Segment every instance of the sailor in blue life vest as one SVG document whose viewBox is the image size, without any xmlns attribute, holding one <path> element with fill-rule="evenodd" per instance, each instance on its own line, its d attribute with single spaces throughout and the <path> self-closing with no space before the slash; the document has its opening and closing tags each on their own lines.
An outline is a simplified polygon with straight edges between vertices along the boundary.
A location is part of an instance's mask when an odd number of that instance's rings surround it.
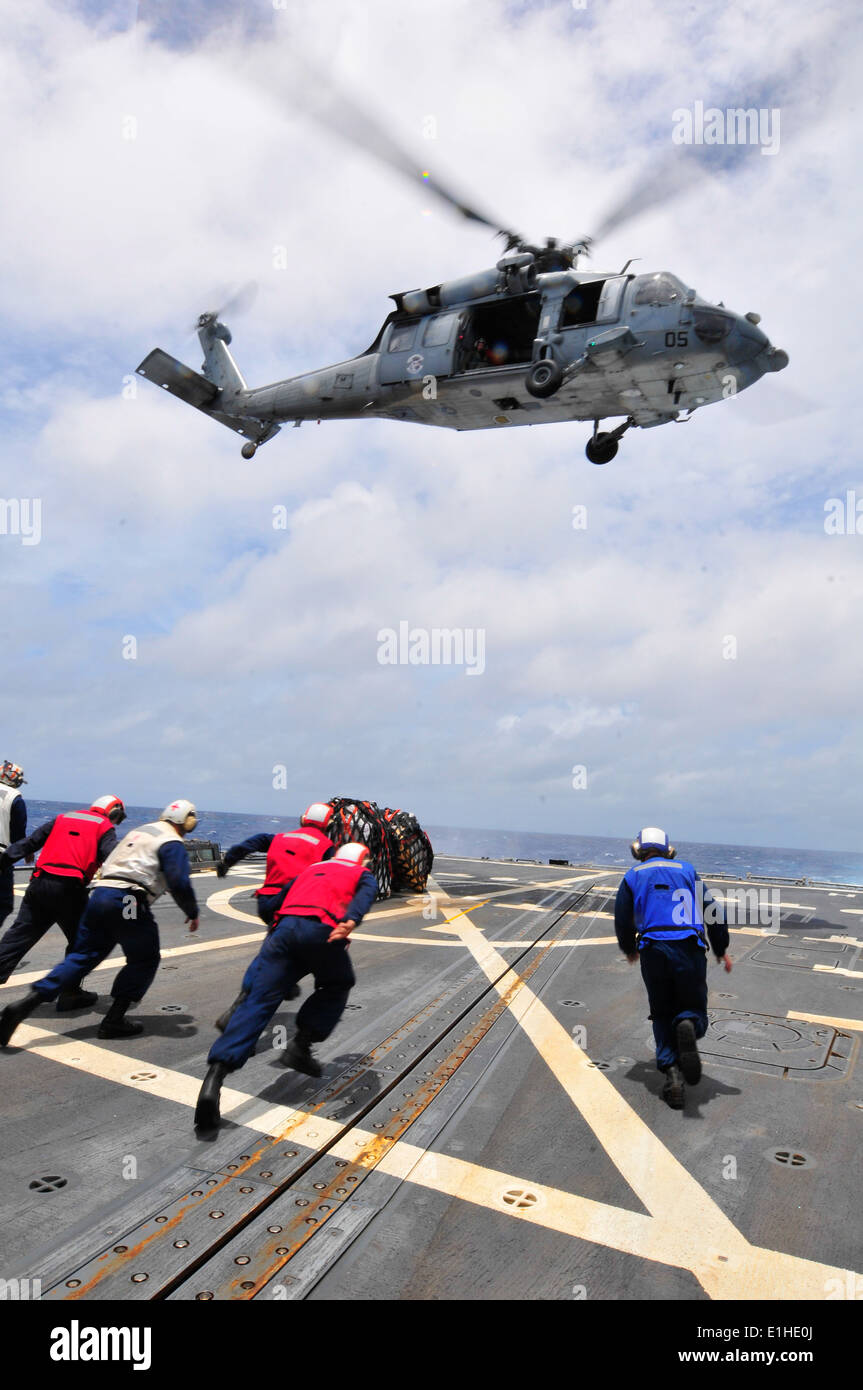
<svg viewBox="0 0 863 1390">
<path fill-rule="evenodd" d="M 349 937 L 374 902 L 378 883 L 369 869 L 370 855 L 367 846 L 350 842 L 339 847 L 330 860 L 313 865 L 297 877 L 276 916 L 275 928 L 261 948 L 249 995 L 234 1012 L 221 1038 L 214 1043 L 208 1055 L 209 1068 L 198 1098 L 194 1124 L 204 1129 L 215 1129 L 220 1122 L 219 1097 L 225 1075 L 243 1066 L 291 985 L 312 972 L 315 988 L 297 1014 L 295 1035 L 285 1050 L 283 1064 L 313 1077 L 321 1076 L 321 1065 L 311 1052 L 312 1044 L 327 1039 L 341 1018 L 355 979 L 348 953 Z"/>
<path fill-rule="evenodd" d="M 87 904 L 88 885 L 98 867 L 104 863 L 117 844 L 115 827 L 125 819 L 125 809 L 122 801 L 112 794 L 99 797 L 89 808 L 61 813 L 6 849 L 7 856 L 13 863 L 39 852 L 37 864 L 31 876 L 15 923 L 0 939 L 0 983 L 4 982 L 25 955 L 55 923 L 59 925 L 67 940 L 67 957 L 73 950 L 80 921 Z M 79 980 L 69 984 L 57 997 L 57 1011 L 65 1011 L 93 1005 L 98 997 L 97 993 L 82 991 Z"/>
<path fill-rule="evenodd" d="M 729 939 L 723 906 L 717 903 L 691 864 L 678 860 L 665 832 L 657 827 L 644 827 L 630 847 L 637 864 L 626 873 L 620 884 L 615 902 L 615 929 L 620 948 L 632 964 L 639 960 L 647 991 L 656 1049 L 656 1065 L 666 1076 L 661 1096 L 672 1109 L 684 1108 L 684 1082 L 695 1085 L 701 1078 L 701 1063 L 696 1042 L 707 1030 L 707 990 L 706 971 L 708 940 L 716 958 L 730 971 L 731 961 L 727 954 Z"/>
<path fill-rule="evenodd" d="M 272 932 L 275 916 L 295 879 L 306 867 L 332 856 L 336 847 L 326 833 L 333 814 L 333 808 L 327 803 L 312 803 L 303 814 L 297 831 L 257 834 L 228 849 L 217 866 L 216 873 L 221 879 L 237 863 L 251 853 L 266 852 L 267 857 L 264 883 L 255 892 L 257 914 Z M 215 1027 L 223 1032 L 235 1010 L 248 995 L 259 959 L 257 955 L 250 964 L 243 979 L 240 992 L 230 1007 L 216 1020 Z M 285 998 L 294 999 L 300 995 L 299 985 L 294 984 Z"/>
<path fill-rule="evenodd" d="M 27 832 L 27 810 L 25 801 L 19 789 L 25 782 L 22 769 L 14 763 L 6 759 L 0 766 L 0 927 L 14 909 L 14 872 L 13 863 L 6 852 L 11 844 L 24 838 Z"/>
<path fill-rule="evenodd" d="M 185 914 L 191 932 L 198 930 L 198 906 L 190 878 L 188 854 L 181 840 L 197 825 L 195 806 L 188 800 L 178 799 L 167 806 L 158 821 L 130 830 L 107 859 L 83 916 L 73 951 L 45 977 L 35 983 L 29 994 L 0 1013 L 0 1046 L 7 1045 L 19 1023 L 43 1003 L 51 1001 L 74 984 L 105 959 L 116 945 L 121 945 L 127 961 L 112 984 L 112 1003 L 97 1032 L 100 1039 L 130 1038 L 145 1031 L 141 1022 L 124 1018 L 131 1003 L 140 1002 L 155 977 L 160 961 L 158 927 L 150 907 L 166 890 Z"/>
</svg>

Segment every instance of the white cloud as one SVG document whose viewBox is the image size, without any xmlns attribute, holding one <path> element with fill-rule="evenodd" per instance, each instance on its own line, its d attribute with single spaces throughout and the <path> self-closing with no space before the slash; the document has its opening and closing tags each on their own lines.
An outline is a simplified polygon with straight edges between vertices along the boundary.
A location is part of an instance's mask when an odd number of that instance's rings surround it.
<svg viewBox="0 0 863 1390">
<path fill-rule="evenodd" d="M 0 236 L 7 288 L 4 496 L 42 497 L 44 541 L 34 548 L 0 537 L 12 679 L 2 700 L 9 755 L 25 763 L 36 795 L 71 795 L 109 771 L 127 801 L 160 802 L 180 784 L 212 807 L 283 810 L 338 790 L 411 804 L 429 822 L 605 833 L 656 817 L 681 838 L 850 844 L 855 788 L 863 773 L 858 718 L 863 538 L 825 536 L 823 502 L 856 486 L 861 498 L 856 322 L 846 280 L 859 236 L 858 135 L 848 117 L 851 63 L 811 68 L 784 113 L 781 153 L 613 232 L 593 263 L 673 269 L 707 296 L 761 312 L 769 336 L 791 353 L 791 370 L 677 428 L 630 433 L 607 469 L 584 462 L 584 425 L 462 435 L 373 421 L 288 429 L 245 464 L 236 437 L 139 381 L 136 399 L 123 399 L 123 379 L 156 343 L 198 366 L 194 316 L 249 277 L 262 283 L 255 307 L 234 325 L 236 357 L 250 382 L 268 381 L 365 348 L 388 310 L 387 294 L 490 264 L 496 245 L 316 126 L 291 105 L 292 70 L 275 15 L 271 36 L 172 49 L 139 31 L 106 34 L 37 0 L 4 61 L 2 180 Z M 813 42 L 819 16 L 802 0 L 741 24 L 741 5 L 681 19 L 677 7 L 617 2 L 575 13 L 567 4 L 521 9 L 443 0 L 429 17 L 387 0 L 373 7 L 312 4 L 297 20 L 306 52 L 352 88 L 440 176 L 530 235 L 587 233 L 669 137 L 674 107 L 752 85 Z M 376 633 L 405 619 L 415 626 L 483 628 L 486 673 L 380 666 Z M 745 411 L 787 384 L 824 409 L 770 428 L 751 424 Z M 272 791 L 272 766 L 289 766 L 289 794 Z M 587 791 L 571 788 L 573 764 L 588 766 Z M 587 506 L 587 530 L 572 530 L 573 505 Z M 289 247 L 288 269 L 273 269 L 273 246 Z M 121 655 L 126 634 L 138 638 L 137 659 Z M 426 116 L 436 117 L 437 139 L 422 139 Z M 722 656 L 725 636 L 737 638 L 737 659 Z"/>
</svg>

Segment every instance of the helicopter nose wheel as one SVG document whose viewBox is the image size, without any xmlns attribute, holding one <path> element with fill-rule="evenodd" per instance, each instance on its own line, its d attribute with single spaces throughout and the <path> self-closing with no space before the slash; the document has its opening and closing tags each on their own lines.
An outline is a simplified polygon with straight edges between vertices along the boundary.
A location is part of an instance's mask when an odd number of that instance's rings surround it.
<svg viewBox="0 0 863 1390">
<path fill-rule="evenodd" d="M 543 359 L 531 365 L 525 379 L 525 384 L 527 392 L 537 398 L 546 398 L 552 396 L 559 388 L 563 379 L 563 373 L 561 367 L 551 359 Z"/>
<path fill-rule="evenodd" d="M 590 439 L 585 448 L 585 452 L 588 459 L 592 464 L 601 465 L 609 463 L 616 455 L 618 451 L 618 442 L 610 433 L 600 432 Z"/>
<path fill-rule="evenodd" d="M 253 442 L 249 442 L 244 444 L 241 450 L 241 454 L 244 459 L 250 460 L 255 456 L 257 449 L 257 444 Z"/>
</svg>

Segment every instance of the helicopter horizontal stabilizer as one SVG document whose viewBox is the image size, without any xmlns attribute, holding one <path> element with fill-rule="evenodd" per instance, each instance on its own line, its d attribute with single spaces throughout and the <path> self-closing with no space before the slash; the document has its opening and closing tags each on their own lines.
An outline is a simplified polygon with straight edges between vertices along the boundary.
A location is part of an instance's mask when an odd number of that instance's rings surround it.
<svg viewBox="0 0 863 1390">
<path fill-rule="evenodd" d="M 225 412 L 216 408 L 223 393 L 216 385 L 161 349 L 154 349 L 137 368 L 136 372 L 171 394 L 257 445 L 267 441 L 280 432 L 280 426 L 268 421 L 262 421 L 250 415 Z"/>
<path fill-rule="evenodd" d="M 186 403 L 200 409 L 210 405 L 219 394 L 218 388 L 211 382 L 161 349 L 154 349 L 136 369 L 137 373 L 174 395 Z"/>
</svg>

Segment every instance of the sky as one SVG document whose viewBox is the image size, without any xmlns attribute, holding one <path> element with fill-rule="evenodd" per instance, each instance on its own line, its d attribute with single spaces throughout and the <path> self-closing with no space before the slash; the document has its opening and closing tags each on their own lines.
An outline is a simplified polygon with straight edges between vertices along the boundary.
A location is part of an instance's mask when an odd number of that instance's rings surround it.
<svg viewBox="0 0 863 1390">
<path fill-rule="evenodd" d="M 653 0 L 522 3 L 488 0 L 209 4 L 0 3 L 6 40 L 0 61 L 2 310 L 0 560 L 3 588 L 2 756 L 22 764 L 31 796 L 86 801 L 108 790 L 144 806 L 186 795 L 204 809 L 294 815 L 310 800 L 348 794 L 411 810 L 426 824 L 630 836 L 645 823 L 688 841 L 852 849 L 860 844 L 863 498 L 856 255 L 861 241 L 859 24 L 848 7 L 793 0 L 776 9 L 742 0 L 717 7 Z M 362 352 L 392 307 L 387 295 L 493 266 L 500 244 L 308 114 L 319 99 L 308 70 L 326 73 L 434 175 L 530 238 L 589 235 L 631 189 L 656 189 L 652 174 L 673 158 L 673 112 L 696 104 L 779 110 L 781 138 L 777 153 L 718 150 L 713 172 L 671 200 L 655 200 L 596 244 L 590 270 L 670 270 L 709 300 L 762 315 L 762 329 L 791 356 L 789 369 L 679 425 L 629 432 L 608 467 L 587 463 L 585 423 L 466 433 L 372 420 L 290 426 L 246 463 L 237 436 L 135 377 L 135 366 L 156 345 L 198 368 L 194 320 L 254 279 L 258 298 L 232 326 L 234 355 L 249 385 L 264 384 Z M 482 633 L 485 667 L 381 664 L 379 633 L 399 625 Z M 840 535 L 824 527 L 839 499 L 850 523 Z"/>
</svg>

